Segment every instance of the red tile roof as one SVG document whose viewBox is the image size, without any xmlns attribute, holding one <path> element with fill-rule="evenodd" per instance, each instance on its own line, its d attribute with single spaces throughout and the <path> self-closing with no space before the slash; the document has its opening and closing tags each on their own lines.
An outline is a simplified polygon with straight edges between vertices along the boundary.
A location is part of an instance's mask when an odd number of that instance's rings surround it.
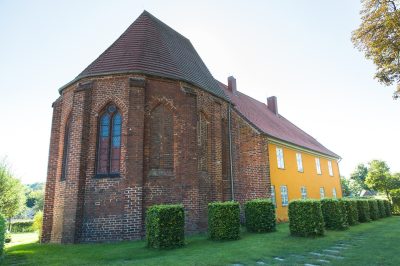
<svg viewBox="0 0 400 266">
<path fill-rule="evenodd" d="M 92 63 L 72 81 L 60 89 L 60 91 L 70 84 L 86 77 L 109 74 L 126 73 L 140 73 L 153 75 L 185 81 L 197 86 L 217 96 L 227 100 L 225 95 L 198 54 L 189 40 L 152 15 L 145 10 L 128 28 L 121 36 Z"/>
<path fill-rule="evenodd" d="M 276 115 L 270 110 L 268 109 L 267 105 L 248 96 L 238 91 L 234 94 L 231 92 L 225 84 L 219 82 L 220 86 L 231 100 L 234 105 L 234 108 L 252 124 L 261 131 L 267 135 L 276 139 L 307 149 L 330 156 L 337 158 L 341 158 L 339 156 L 325 147 L 311 136 L 296 126 L 280 114 Z"/>
</svg>

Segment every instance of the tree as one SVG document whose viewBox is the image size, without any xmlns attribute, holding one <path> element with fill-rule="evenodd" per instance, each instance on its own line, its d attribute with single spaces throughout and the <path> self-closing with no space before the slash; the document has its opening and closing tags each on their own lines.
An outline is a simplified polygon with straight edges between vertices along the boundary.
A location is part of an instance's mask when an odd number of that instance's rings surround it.
<svg viewBox="0 0 400 266">
<path fill-rule="evenodd" d="M 350 178 L 352 180 L 358 184 L 353 184 L 353 186 L 357 186 L 360 187 L 360 191 L 363 189 L 368 189 L 368 187 L 365 183 L 366 178 L 368 174 L 368 169 L 365 165 L 361 163 L 362 164 L 358 164 L 355 170 L 351 173 Z"/>
<path fill-rule="evenodd" d="M 397 89 L 393 96 L 394 100 L 400 97 L 400 10 L 397 9 L 400 7 L 400 0 L 361 0 L 362 4 L 361 17 L 362 21 L 358 29 L 352 32 L 352 41 L 355 47 L 364 53 L 366 58 L 373 61 L 377 68 L 375 78 L 381 83 L 387 86 L 392 85 L 393 83 L 397 84 Z"/>
<path fill-rule="evenodd" d="M 1 161 L 0 164 L 0 211 L 6 218 L 10 219 L 21 211 L 25 204 L 24 187 L 18 179 L 14 178 L 5 161 Z"/>
<path fill-rule="evenodd" d="M 352 179 L 344 178 L 346 177 L 341 177 L 342 192 L 344 197 L 355 197 L 360 195 L 360 194 L 363 189 L 363 187 L 361 187 L 360 183 Z"/>
<path fill-rule="evenodd" d="M 390 190 L 395 189 L 397 184 L 396 176 L 390 174 L 390 169 L 386 162 L 378 160 L 374 160 L 369 163 L 369 171 L 365 182 L 370 188 L 380 192 L 386 193 L 385 194 L 389 200 L 391 199 L 390 194 Z"/>
</svg>

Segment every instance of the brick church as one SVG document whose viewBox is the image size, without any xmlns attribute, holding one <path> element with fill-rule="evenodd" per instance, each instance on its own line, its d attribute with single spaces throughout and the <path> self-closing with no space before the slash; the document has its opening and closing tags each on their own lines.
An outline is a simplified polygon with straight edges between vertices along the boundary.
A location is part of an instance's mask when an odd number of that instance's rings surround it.
<svg viewBox="0 0 400 266">
<path fill-rule="evenodd" d="M 182 203 L 186 211 L 186 232 L 191 233 L 207 230 L 207 203 L 214 201 L 236 200 L 243 203 L 249 199 L 271 197 L 271 191 L 269 139 L 276 139 L 322 156 L 336 159 L 340 158 L 300 129 L 278 114 L 276 97 L 269 97 L 266 105 L 239 92 L 234 77 L 228 77 L 227 85 L 215 80 L 189 40 L 150 14 L 144 11 L 115 42 L 73 80 L 61 88 L 59 98 L 54 102 L 43 223 L 42 242 L 69 243 L 130 240 L 143 238 L 145 232 L 144 223 L 146 209 L 151 205 L 163 203 Z"/>
</svg>

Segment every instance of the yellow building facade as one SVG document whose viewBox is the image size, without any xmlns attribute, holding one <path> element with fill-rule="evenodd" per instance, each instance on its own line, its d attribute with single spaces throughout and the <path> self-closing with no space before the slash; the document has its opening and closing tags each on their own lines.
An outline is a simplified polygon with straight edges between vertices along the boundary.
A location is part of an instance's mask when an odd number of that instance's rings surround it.
<svg viewBox="0 0 400 266">
<path fill-rule="evenodd" d="M 298 199 L 342 198 L 342 195 L 338 162 L 337 158 L 332 157 L 299 147 L 277 140 L 269 139 L 268 143 L 269 153 L 271 185 L 271 196 L 276 206 L 278 221 L 284 221 L 288 220 L 288 204 L 291 200 Z"/>
</svg>

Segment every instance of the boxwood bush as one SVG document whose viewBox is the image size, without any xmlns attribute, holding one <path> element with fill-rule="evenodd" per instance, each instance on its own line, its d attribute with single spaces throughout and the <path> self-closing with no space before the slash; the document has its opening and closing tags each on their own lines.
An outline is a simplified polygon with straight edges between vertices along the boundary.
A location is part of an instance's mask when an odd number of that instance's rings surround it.
<svg viewBox="0 0 400 266">
<path fill-rule="evenodd" d="M 350 226 L 355 225 L 359 223 L 357 204 L 356 200 L 350 199 L 343 199 L 339 200 L 344 202 L 343 203 L 345 207 L 347 217 L 347 221 Z"/>
<path fill-rule="evenodd" d="M 229 201 L 231 202 L 216 202 L 208 204 L 208 223 L 209 237 L 213 240 L 234 240 L 239 239 L 240 233 L 240 207 L 238 202 Z"/>
<path fill-rule="evenodd" d="M 0 258 L 3 254 L 4 250 L 5 237 L 6 231 L 6 226 L 5 219 L 1 213 L 0 216 Z"/>
<path fill-rule="evenodd" d="M 307 237 L 312 236 L 320 236 L 324 235 L 324 221 L 322 212 L 321 207 L 321 202 L 317 200 L 294 200 L 289 203 L 289 208 L 288 212 L 289 218 L 289 227 L 291 235 Z"/>
<path fill-rule="evenodd" d="M 369 204 L 367 200 L 365 199 L 357 199 L 356 202 L 357 202 L 357 206 L 358 212 L 359 222 L 363 223 L 365 222 L 369 222 L 371 221 L 370 217 Z"/>
<path fill-rule="evenodd" d="M 326 229 L 337 230 L 343 230 L 348 228 L 347 215 L 345 205 L 345 203 L 336 199 L 330 199 L 326 198 L 328 199 L 322 199 L 321 202 L 321 207 L 324 219 Z"/>
<path fill-rule="evenodd" d="M 379 210 L 377 200 L 373 199 L 368 199 L 370 213 L 370 217 L 372 220 L 376 220 L 379 219 Z"/>
<path fill-rule="evenodd" d="M 275 207 L 270 199 L 255 199 L 245 203 L 245 211 L 246 227 L 248 231 L 253 232 L 270 232 L 276 230 L 276 226 Z"/>
<path fill-rule="evenodd" d="M 382 218 L 386 217 L 386 213 L 385 208 L 384 200 L 380 199 L 378 199 L 377 202 L 378 203 L 379 217 Z"/>
<path fill-rule="evenodd" d="M 388 200 L 384 200 L 385 210 L 386 216 L 388 217 L 392 215 L 391 206 L 390 202 Z"/>
<path fill-rule="evenodd" d="M 172 248 L 182 246 L 184 245 L 184 228 L 185 222 L 184 209 L 182 205 L 153 205 L 147 210 L 146 215 L 146 232 L 147 246 L 153 248 Z"/>
</svg>

